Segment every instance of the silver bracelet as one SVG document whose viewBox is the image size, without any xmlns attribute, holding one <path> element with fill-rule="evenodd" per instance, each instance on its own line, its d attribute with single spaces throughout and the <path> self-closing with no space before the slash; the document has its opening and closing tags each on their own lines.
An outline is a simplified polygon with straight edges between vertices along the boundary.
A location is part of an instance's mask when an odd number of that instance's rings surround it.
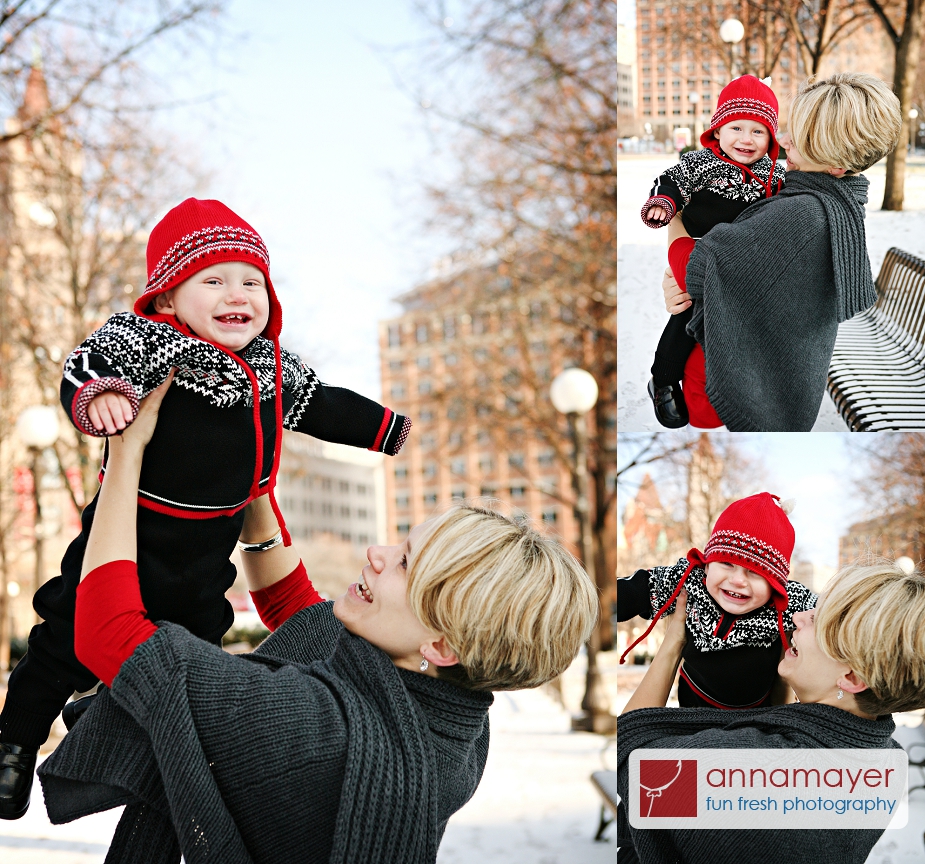
<svg viewBox="0 0 925 864">
<path fill-rule="evenodd" d="M 246 543 L 239 540 L 237 543 L 237 548 L 243 552 L 264 552 L 282 543 L 283 541 L 281 530 L 278 530 L 274 536 L 267 540 L 256 543 Z"/>
</svg>

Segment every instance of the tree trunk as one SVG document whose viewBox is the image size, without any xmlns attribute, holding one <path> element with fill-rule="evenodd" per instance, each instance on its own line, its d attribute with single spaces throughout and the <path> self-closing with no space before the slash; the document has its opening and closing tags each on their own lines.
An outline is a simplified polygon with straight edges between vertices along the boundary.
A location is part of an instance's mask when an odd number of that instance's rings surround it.
<svg viewBox="0 0 925 864">
<path fill-rule="evenodd" d="M 885 191 L 882 206 L 882 210 L 897 211 L 903 210 L 907 142 L 909 138 L 909 119 L 908 112 L 912 104 L 922 39 L 923 13 L 923 0 L 910 0 L 903 33 L 896 47 L 896 54 L 893 89 L 900 101 L 902 116 L 902 128 L 899 144 L 887 158 Z"/>
</svg>

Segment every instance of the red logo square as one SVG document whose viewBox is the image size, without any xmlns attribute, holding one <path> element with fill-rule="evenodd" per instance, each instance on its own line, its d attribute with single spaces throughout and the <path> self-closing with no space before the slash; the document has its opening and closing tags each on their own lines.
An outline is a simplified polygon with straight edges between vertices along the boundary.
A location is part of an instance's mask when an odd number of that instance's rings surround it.
<svg viewBox="0 0 925 864">
<path fill-rule="evenodd" d="M 640 760 L 640 817 L 697 817 L 697 760 L 691 760 Z"/>
</svg>

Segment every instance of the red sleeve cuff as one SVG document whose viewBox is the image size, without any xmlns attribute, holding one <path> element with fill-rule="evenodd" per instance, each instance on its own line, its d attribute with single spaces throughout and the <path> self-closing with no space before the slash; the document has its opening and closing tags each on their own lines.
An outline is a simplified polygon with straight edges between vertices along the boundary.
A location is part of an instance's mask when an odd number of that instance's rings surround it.
<svg viewBox="0 0 925 864">
<path fill-rule="evenodd" d="M 675 240 L 670 246 L 668 252 L 669 265 L 676 280 L 682 291 L 686 291 L 686 271 L 689 259 L 695 246 L 695 242 L 692 238 L 686 237 L 682 237 Z"/>
<path fill-rule="evenodd" d="M 285 578 L 261 590 L 250 592 L 261 620 L 273 632 L 293 615 L 307 607 L 323 600 L 308 578 L 304 565 L 300 559 L 298 566 Z"/>
<path fill-rule="evenodd" d="M 89 573 L 78 586 L 76 599 L 74 648 L 77 659 L 95 674 L 108 686 L 112 684 L 123 662 L 131 656 L 137 646 L 148 639 L 158 628 L 147 619 L 140 592 L 136 562 L 127 560 L 119 560 L 102 565 Z"/>
</svg>

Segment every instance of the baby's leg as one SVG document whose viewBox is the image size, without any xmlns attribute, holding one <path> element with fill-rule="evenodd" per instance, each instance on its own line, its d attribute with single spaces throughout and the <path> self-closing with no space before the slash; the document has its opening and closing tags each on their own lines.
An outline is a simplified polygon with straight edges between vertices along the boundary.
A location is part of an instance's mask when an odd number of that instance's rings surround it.
<svg viewBox="0 0 925 864">
<path fill-rule="evenodd" d="M 688 309 L 678 314 L 671 316 L 662 333 L 656 351 L 651 373 L 657 387 L 665 387 L 682 381 L 685 364 L 696 344 L 696 340 L 686 332 L 686 326 L 691 320 L 692 310 Z"/>
<path fill-rule="evenodd" d="M 7 694 L 0 720 L 0 819 L 16 819 L 23 815 L 29 804 L 36 753 L 48 736 L 52 724 L 74 691 L 90 689 L 98 679 L 77 661 L 73 649 L 73 616 L 78 570 L 70 581 L 60 576 L 45 584 L 35 596 L 34 606 L 45 621 L 32 629 L 27 653 L 11 673 Z"/>
</svg>

